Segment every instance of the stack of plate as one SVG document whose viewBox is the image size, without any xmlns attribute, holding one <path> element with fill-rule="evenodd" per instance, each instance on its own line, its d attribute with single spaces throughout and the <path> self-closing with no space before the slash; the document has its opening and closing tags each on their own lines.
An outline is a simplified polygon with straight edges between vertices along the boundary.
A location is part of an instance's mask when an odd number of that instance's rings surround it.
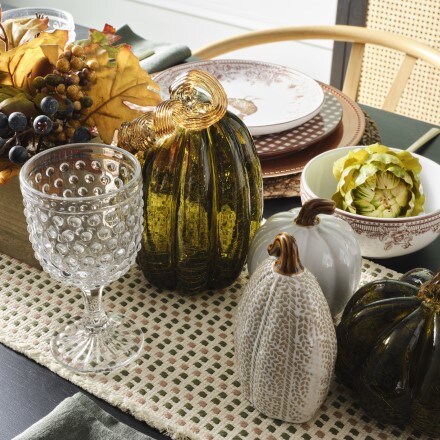
<svg viewBox="0 0 440 440">
<path fill-rule="evenodd" d="M 230 110 L 236 114 L 244 121 L 254 138 L 263 171 L 265 196 L 270 197 L 293 196 L 298 194 L 300 174 L 307 162 L 319 153 L 342 146 L 357 145 L 362 137 L 365 127 L 365 119 L 364 114 L 357 104 L 334 87 L 320 83 L 305 75 L 290 68 L 265 62 L 238 60 L 212 60 L 185 64 L 173 67 L 158 74 L 153 78 L 161 88 L 161 93 L 165 100 L 168 96 L 168 87 L 180 74 L 191 69 L 199 69 L 207 71 L 218 79 L 227 93 Z"/>
</svg>

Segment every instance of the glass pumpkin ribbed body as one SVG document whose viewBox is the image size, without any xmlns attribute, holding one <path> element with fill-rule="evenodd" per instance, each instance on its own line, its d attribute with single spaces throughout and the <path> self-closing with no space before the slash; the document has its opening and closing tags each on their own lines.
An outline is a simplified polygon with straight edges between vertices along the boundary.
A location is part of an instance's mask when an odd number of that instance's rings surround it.
<svg viewBox="0 0 440 440">
<path fill-rule="evenodd" d="M 209 288 L 222 288 L 233 282 L 239 274 L 245 262 L 250 241 L 260 224 L 262 213 L 262 179 L 261 168 L 251 136 L 241 120 L 228 111 L 222 119 L 202 130 L 178 129 L 173 136 L 160 139 L 154 150 L 150 152 L 144 166 L 144 230 L 142 246 L 139 256 L 140 265 L 148 280 L 157 286 L 191 292 L 200 291 Z"/>
<path fill-rule="evenodd" d="M 337 330 L 338 346 L 338 354 L 336 370 L 338 376 L 344 384 L 353 388 L 361 402 L 370 415 L 386 422 L 401 424 L 408 423 L 414 428 L 437 439 L 440 435 L 440 270 L 433 278 L 420 286 L 420 280 L 417 274 L 402 277 L 403 280 L 380 280 L 366 284 L 357 291 L 347 305 Z"/>
</svg>

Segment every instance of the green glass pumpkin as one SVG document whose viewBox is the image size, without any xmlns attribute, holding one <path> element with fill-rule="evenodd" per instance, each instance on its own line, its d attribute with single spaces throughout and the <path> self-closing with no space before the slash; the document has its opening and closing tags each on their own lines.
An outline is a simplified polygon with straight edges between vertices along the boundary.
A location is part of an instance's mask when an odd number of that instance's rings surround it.
<svg viewBox="0 0 440 440">
<path fill-rule="evenodd" d="M 399 424 L 410 423 L 412 427 L 423 433 L 436 437 L 440 437 L 440 269 L 430 280 L 420 284 L 431 275 L 428 271 L 417 269 L 397 280 L 380 280 L 366 284 L 355 293 L 345 308 L 340 324 L 337 328 L 338 352 L 336 371 L 338 376 L 344 384 L 354 389 L 360 401 L 370 415 L 383 421 Z"/>
<path fill-rule="evenodd" d="M 189 292 L 195 292 L 210 288 L 223 288 L 232 283 L 240 273 L 245 262 L 250 241 L 259 225 L 262 217 L 262 172 L 253 141 L 246 127 L 240 119 L 226 110 L 227 98 L 218 81 L 205 72 L 191 71 L 170 86 L 170 100 L 160 104 L 152 113 L 143 117 L 142 130 L 137 131 L 137 143 L 143 142 L 147 145 L 144 169 L 144 231 L 139 260 L 141 268 L 149 281 L 157 286 Z M 127 142 L 136 138 L 134 131 L 127 138 L 127 130 L 131 126 L 126 124 L 122 129 Z"/>
</svg>

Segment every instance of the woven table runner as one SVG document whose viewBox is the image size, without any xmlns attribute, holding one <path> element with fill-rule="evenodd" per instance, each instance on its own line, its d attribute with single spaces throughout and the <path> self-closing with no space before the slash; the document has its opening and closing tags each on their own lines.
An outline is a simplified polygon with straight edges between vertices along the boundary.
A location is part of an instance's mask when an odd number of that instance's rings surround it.
<svg viewBox="0 0 440 440">
<path fill-rule="evenodd" d="M 366 439 L 370 440 L 405 439 L 410 440 L 423 438 L 417 433 L 378 423 L 365 415 L 346 388 L 334 381 L 327 399 L 311 422 L 299 425 L 290 424 L 266 417 L 253 408 L 241 395 L 239 379 L 234 367 L 233 328 L 234 314 L 247 276 L 245 271 L 230 288 L 193 296 L 185 296 L 151 287 L 137 267 L 105 289 L 104 300 L 106 310 L 127 315 L 142 325 L 145 336 L 145 346 L 140 358 L 127 368 L 112 373 L 80 375 L 68 371 L 53 361 L 49 349 L 49 339 L 55 328 L 83 312 L 82 296 L 80 292 L 62 287 L 45 273 L 0 253 L 0 342 L 32 359 L 93 394 L 176 439 L 262 439 L 266 440 L 313 439 Z M 364 259 L 363 266 L 362 283 L 378 278 L 397 277 L 397 273 Z"/>
</svg>

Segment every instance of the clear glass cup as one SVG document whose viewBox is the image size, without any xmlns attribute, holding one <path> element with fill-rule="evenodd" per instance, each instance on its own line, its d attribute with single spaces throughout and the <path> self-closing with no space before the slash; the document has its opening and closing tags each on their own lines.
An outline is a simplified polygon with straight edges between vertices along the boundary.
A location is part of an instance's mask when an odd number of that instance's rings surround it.
<svg viewBox="0 0 440 440">
<path fill-rule="evenodd" d="M 69 37 L 68 41 L 71 42 L 75 41 L 76 36 L 75 29 L 75 25 L 73 17 L 69 12 L 60 9 L 39 7 L 27 7 L 23 8 L 17 8 L 5 10 L 2 13 L 2 20 L 4 21 L 8 19 L 35 18 L 36 14 L 42 15 L 49 18 L 49 27 L 46 32 L 51 32 L 57 29 L 67 30 L 69 33 Z"/>
<path fill-rule="evenodd" d="M 143 206 L 141 168 L 137 159 L 127 151 L 106 145 L 89 143 L 66 145 L 41 152 L 30 159 L 22 167 L 20 173 L 20 183 L 31 242 L 37 258 L 46 272 L 64 284 L 81 288 L 85 303 L 84 317 L 69 323 L 57 331 L 51 340 L 51 351 L 57 361 L 69 369 L 79 372 L 109 371 L 127 364 L 139 354 L 143 344 L 143 333 L 136 323 L 126 317 L 107 314 L 102 304 L 103 287 L 116 280 L 126 273 L 134 262 L 139 249 L 143 226 Z"/>
</svg>

